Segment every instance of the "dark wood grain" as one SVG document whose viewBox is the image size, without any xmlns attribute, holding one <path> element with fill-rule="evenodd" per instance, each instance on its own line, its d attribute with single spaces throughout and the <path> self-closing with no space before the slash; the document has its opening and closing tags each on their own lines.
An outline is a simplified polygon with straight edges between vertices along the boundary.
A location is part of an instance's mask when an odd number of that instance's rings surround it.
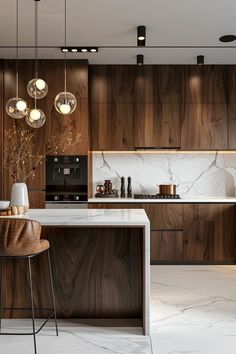
<svg viewBox="0 0 236 354">
<path fill-rule="evenodd" d="M 152 103 L 135 103 L 135 147 L 181 147 L 180 136 L 180 129 L 182 109 L 182 105 L 173 103 L 164 104 Z"/>
<path fill-rule="evenodd" d="M 92 148 L 94 150 L 106 150 L 117 151 L 134 150 L 134 105 L 131 103 L 124 103 L 110 102 L 108 103 L 91 103 L 90 108 L 90 128 Z"/>
<path fill-rule="evenodd" d="M 142 272 L 142 234 L 142 228 L 100 228 L 96 229 L 86 228 L 43 228 L 43 237 L 50 240 L 58 317 L 63 318 L 125 318 L 142 319 L 142 289 L 143 285 Z M 25 305 L 27 299 L 24 286 L 26 274 L 22 261 L 17 267 L 15 263 L 9 263 L 4 269 L 4 302 L 6 307 L 14 304 L 20 306 L 23 301 Z M 34 276 L 35 302 L 37 306 L 49 306 L 51 300 L 46 259 L 43 255 L 35 263 Z M 13 312 L 5 316 L 17 316 Z"/>
<path fill-rule="evenodd" d="M 231 261 L 235 260 L 235 242 L 234 238 L 236 230 L 235 223 L 235 205 L 211 204 L 195 204 L 193 205 L 183 205 L 184 215 L 184 231 L 183 235 L 184 241 L 183 256 L 184 260 L 191 261 L 197 260 L 198 261 Z"/>
<path fill-rule="evenodd" d="M 89 82 L 90 90 L 90 100 L 93 102 L 99 102 L 103 103 L 112 102 L 134 102 L 134 85 L 135 71 L 136 67 L 133 65 L 91 65 L 89 73 L 90 78 Z"/>
<path fill-rule="evenodd" d="M 151 230 L 172 229 L 182 229 L 183 225 L 182 206 L 182 204 L 164 204 L 146 203 L 148 204 L 143 204 L 143 208 L 144 208 L 150 221 L 151 226 Z"/>
<path fill-rule="evenodd" d="M 227 146 L 229 150 L 236 150 L 236 103 L 232 102 L 229 102 L 228 105 L 228 146 Z"/>
<path fill-rule="evenodd" d="M 180 231 L 151 231 L 151 261 L 152 263 L 160 261 L 165 261 L 169 260 L 173 262 L 177 261 L 181 261 L 183 257 L 183 233 Z"/>
<path fill-rule="evenodd" d="M 221 65 L 205 65 L 201 66 L 195 65 L 189 65 L 187 66 L 183 66 L 184 89 L 185 95 L 185 103 L 198 103 L 200 102 L 205 103 L 226 103 L 228 95 L 228 71 L 227 66 Z"/>
<path fill-rule="evenodd" d="M 30 209 L 39 209 L 37 208 L 44 209 L 45 207 L 45 192 L 43 191 L 29 191 L 29 201 Z"/>
<path fill-rule="evenodd" d="M 182 118 L 181 131 L 181 145 L 182 149 L 186 150 L 205 149 L 227 149 L 227 105 L 223 103 L 185 103 L 184 110 Z"/>
<path fill-rule="evenodd" d="M 4 186 L 3 182 L 4 178 L 3 170 L 4 166 L 4 143 L 3 145 L 4 137 L 4 118 L 3 120 L 4 112 L 4 106 L 1 102 L 0 107 L 0 199 L 3 199 L 4 191 Z M 1 58 L 0 63 L 0 101 L 3 102 L 4 100 L 4 62 Z"/>
<path fill-rule="evenodd" d="M 176 65 L 144 65 L 146 66 L 136 68 L 135 85 L 135 101 L 140 102 L 152 103 L 156 102 L 161 103 L 177 103 L 185 101 L 184 82 L 184 69 L 183 71 L 184 66 Z"/>
</svg>

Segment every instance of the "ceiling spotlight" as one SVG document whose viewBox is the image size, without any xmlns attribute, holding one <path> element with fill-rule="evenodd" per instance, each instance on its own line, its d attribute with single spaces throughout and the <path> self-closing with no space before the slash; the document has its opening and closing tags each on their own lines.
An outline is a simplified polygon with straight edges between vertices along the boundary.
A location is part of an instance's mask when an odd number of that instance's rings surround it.
<svg viewBox="0 0 236 354">
<path fill-rule="evenodd" d="M 69 51 L 69 49 L 67 48 L 62 48 L 61 51 L 65 53 Z"/>
<path fill-rule="evenodd" d="M 140 54 L 138 55 L 137 56 L 137 65 L 142 66 L 144 63 L 144 55 Z"/>
<path fill-rule="evenodd" d="M 72 47 L 71 52 L 78 52 L 78 49 L 77 48 L 73 48 Z"/>
<path fill-rule="evenodd" d="M 92 53 L 97 52 L 97 49 L 96 48 L 92 48 L 91 47 L 90 52 L 94 52 Z"/>
<path fill-rule="evenodd" d="M 204 55 L 198 55 L 197 58 L 197 65 L 204 65 Z"/>
<path fill-rule="evenodd" d="M 219 40 L 220 41 L 225 43 L 232 42 L 236 40 L 236 36 L 234 35 L 224 35 L 220 37 Z"/>
<path fill-rule="evenodd" d="M 82 47 L 81 52 L 85 52 L 84 53 L 88 51 L 87 48 L 83 48 Z"/>
<path fill-rule="evenodd" d="M 146 36 L 146 27 L 144 26 L 138 26 L 137 29 L 137 46 L 145 46 Z"/>
</svg>

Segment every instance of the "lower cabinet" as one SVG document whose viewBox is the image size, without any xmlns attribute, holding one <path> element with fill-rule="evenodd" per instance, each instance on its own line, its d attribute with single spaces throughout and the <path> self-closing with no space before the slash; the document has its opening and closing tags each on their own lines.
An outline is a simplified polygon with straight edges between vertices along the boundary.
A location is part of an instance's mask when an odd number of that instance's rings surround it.
<svg viewBox="0 0 236 354">
<path fill-rule="evenodd" d="M 155 203 L 135 204 L 123 203 L 93 204 L 89 207 L 94 208 L 144 208 L 150 220 L 151 232 L 151 264 L 166 263 L 177 263 L 181 264 L 188 263 L 200 263 L 204 264 L 222 262 L 232 262 L 236 261 L 236 205 L 230 204 L 180 204 Z"/>
<path fill-rule="evenodd" d="M 154 263 L 160 261 L 170 261 L 168 260 L 177 261 L 181 261 L 183 257 L 183 235 L 182 231 L 151 231 L 151 261 Z"/>
</svg>

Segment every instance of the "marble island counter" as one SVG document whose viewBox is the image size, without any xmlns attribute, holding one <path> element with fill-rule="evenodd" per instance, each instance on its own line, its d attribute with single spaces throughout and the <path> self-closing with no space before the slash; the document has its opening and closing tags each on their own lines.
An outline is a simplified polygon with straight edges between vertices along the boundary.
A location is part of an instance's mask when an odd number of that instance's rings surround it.
<svg viewBox="0 0 236 354">
<path fill-rule="evenodd" d="M 31 209 L 23 218 L 36 220 L 42 224 L 42 233 L 41 237 L 49 241 L 52 257 L 57 309 L 58 318 L 75 318 L 82 323 L 103 326 L 129 327 L 134 326 L 141 327 L 145 335 L 149 334 L 150 328 L 150 223 L 144 209 L 118 209 L 114 210 L 94 209 Z M 35 301 L 44 309 L 47 305 L 47 300 L 50 296 L 50 288 L 48 288 L 45 272 L 47 259 L 42 257 L 35 271 L 35 287 L 43 288 L 45 292 L 35 290 L 36 297 Z M 12 273 L 24 283 L 22 276 L 22 268 L 16 268 L 12 271 L 13 264 L 8 266 L 10 278 Z M 13 288 L 14 301 L 20 301 L 17 294 L 21 293 L 21 288 L 15 293 Z M 4 292 L 4 298 L 9 298 L 10 287 Z M 20 317 L 19 313 L 13 313 L 11 317 Z"/>
<path fill-rule="evenodd" d="M 201 197 L 198 196 L 194 197 L 180 197 L 180 199 L 146 199 L 124 198 L 91 198 L 87 201 L 90 203 L 102 203 L 100 204 L 107 203 L 136 203 L 140 204 L 145 203 L 167 203 L 188 204 L 192 204 L 196 203 L 198 204 L 205 203 L 209 204 L 213 203 L 226 204 L 236 204 L 236 197 Z"/>
<path fill-rule="evenodd" d="M 99 209 L 101 210 L 93 209 L 31 209 L 22 217 L 36 220 L 45 226 L 91 226 L 89 227 L 98 226 L 138 226 L 149 227 L 149 220 L 144 210 L 142 209 L 118 209 L 114 210 L 110 209 Z"/>
</svg>

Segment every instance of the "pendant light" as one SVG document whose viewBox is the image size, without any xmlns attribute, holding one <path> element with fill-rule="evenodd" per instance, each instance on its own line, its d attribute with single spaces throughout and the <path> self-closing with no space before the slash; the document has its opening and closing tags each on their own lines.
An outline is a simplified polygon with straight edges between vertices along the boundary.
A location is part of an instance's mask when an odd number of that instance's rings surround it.
<svg viewBox="0 0 236 354">
<path fill-rule="evenodd" d="M 46 120 L 46 118 L 45 114 L 41 109 L 37 108 L 37 100 L 38 98 L 42 98 L 47 94 L 48 88 L 48 87 L 45 81 L 41 79 L 38 79 L 38 32 L 38 0 L 35 0 L 35 79 L 31 80 L 28 84 L 28 85 L 27 89 L 30 96 L 34 98 L 34 108 L 30 109 L 27 114 L 26 117 L 26 121 L 29 126 L 33 128 L 39 128 L 43 126 Z"/>
<path fill-rule="evenodd" d="M 12 98 L 7 101 L 6 107 L 6 111 L 9 116 L 16 119 L 20 119 L 24 117 L 27 113 L 27 105 L 26 101 L 18 96 L 18 81 L 19 75 L 18 54 L 19 48 L 18 50 L 19 25 L 18 4 L 18 0 L 16 0 L 16 97 Z"/>
<path fill-rule="evenodd" d="M 59 93 L 55 98 L 54 103 L 55 108 L 59 113 L 64 115 L 68 115 L 74 112 L 76 108 L 77 104 L 77 101 L 75 95 L 70 92 L 67 92 L 67 69 L 66 56 L 66 52 L 64 52 L 64 91 Z M 67 39 L 66 34 L 66 16 L 66 0 L 65 1 L 65 48 Z"/>
<path fill-rule="evenodd" d="M 27 89 L 29 95 L 33 98 L 40 99 L 46 96 L 48 92 L 48 86 L 46 82 L 42 79 L 38 78 L 38 1 L 41 1 L 39 0 L 34 0 L 35 2 L 35 78 L 28 82 Z"/>
</svg>

